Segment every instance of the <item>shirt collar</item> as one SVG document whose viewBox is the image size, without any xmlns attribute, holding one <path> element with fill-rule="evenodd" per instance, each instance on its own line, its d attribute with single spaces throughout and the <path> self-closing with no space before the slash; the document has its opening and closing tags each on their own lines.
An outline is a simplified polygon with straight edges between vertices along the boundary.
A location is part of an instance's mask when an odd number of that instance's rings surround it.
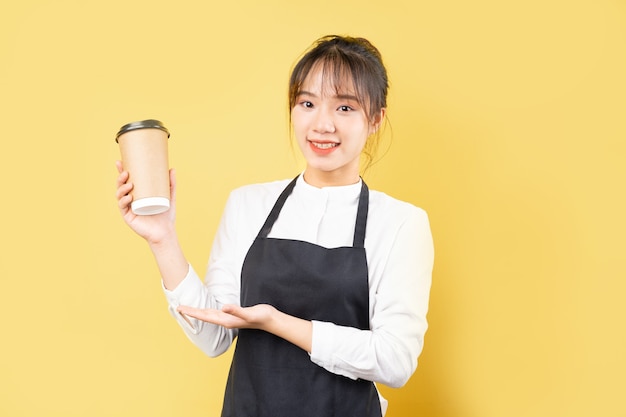
<svg viewBox="0 0 626 417">
<path fill-rule="evenodd" d="M 303 177 L 303 173 L 301 173 L 297 179 L 294 191 L 306 198 L 312 198 L 314 199 L 322 197 L 322 196 L 330 200 L 337 201 L 353 201 L 359 199 L 362 183 L 361 177 L 357 183 L 343 186 L 331 186 L 318 188 L 307 183 Z"/>
</svg>

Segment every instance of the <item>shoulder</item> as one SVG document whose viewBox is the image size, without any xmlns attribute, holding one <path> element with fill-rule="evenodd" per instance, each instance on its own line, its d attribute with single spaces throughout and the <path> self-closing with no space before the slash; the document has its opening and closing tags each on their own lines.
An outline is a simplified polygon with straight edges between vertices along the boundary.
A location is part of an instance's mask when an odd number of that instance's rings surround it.
<svg viewBox="0 0 626 417">
<path fill-rule="evenodd" d="M 399 200 L 381 192 L 373 191 L 370 195 L 370 208 L 368 214 L 368 219 L 366 235 L 366 249 L 369 244 L 369 254 L 373 265 L 377 260 L 386 265 L 392 255 L 395 259 L 394 264 L 404 264 L 418 261 L 424 265 L 432 264 L 433 252 L 433 242 L 429 219 L 425 210 L 408 202 Z"/>
<path fill-rule="evenodd" d="M 414 246 L 419 242 L 426 242 L 432 240 L 429 218 L 425 210 L 408 202 L 396 199 L 384 193 L 376 191 L 370 191 L 370 203 L 369 207 L 366 240 L 369 235 L 371 245 L 373 243 L 371 239 L 378 240 L 381 248 L 386 245 L 391 245 L 397 242 Z"/>
<path fill-rule="evenodd" d="M 247 185 L 236 188 L 231 191 L 226 203 L 222 216 L 222 222 L 224 229 L 231 234 L 239 236 L 242 241 L 249 245 L 263 223 L 281 192 L 288 184 L 290 180 L 281 180 L 270 182 Z"/>
<path fill-rule="evenodd" d="M 428 216 L 425 210 L 410 203 L 405 201 L 399 200 L 382 192 L 374 190 L 370 190 L 369 209 L 370 216 L 380 220 L 384 219 L 386 223 L 403 223 L 408 221 L 417 222 L 424 222 L 428 223 Z"/>
</svg>

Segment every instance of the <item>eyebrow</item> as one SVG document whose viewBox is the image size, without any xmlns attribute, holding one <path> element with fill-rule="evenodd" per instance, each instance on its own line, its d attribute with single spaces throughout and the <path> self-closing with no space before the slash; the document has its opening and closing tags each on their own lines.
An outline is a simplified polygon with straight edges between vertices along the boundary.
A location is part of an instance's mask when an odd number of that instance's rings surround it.
<svg viewBox="0 0 626 417">
<path fill-rule="evenodd" d="M 349 100 L 353 100 L 358 102 L 358 97 L 352 94 L 338 94 L 331 97 L 335 98 Z M 303 90 L 298 93 L 298 96 L 304 95 L 309 96 L 316 98 L 318 97 L 317 95 L 313 93 L 308 91 Z"/>
</svg>

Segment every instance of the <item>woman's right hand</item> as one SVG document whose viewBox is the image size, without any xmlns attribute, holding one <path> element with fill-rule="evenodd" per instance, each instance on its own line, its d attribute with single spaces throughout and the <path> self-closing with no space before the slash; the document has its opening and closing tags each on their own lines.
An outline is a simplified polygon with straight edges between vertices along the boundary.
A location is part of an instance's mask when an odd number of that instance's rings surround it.
<svg viewBox="0 0 626 417">
<path fill-rule="evenodd" d="M 130 194 L 133 188 L 133 184 L 129 180 L 129 173 L 123 169 L 122 161 L 116 161 L 116 166 L 119 173 L 117 180 L 117 188 L 116 197 L 118 201 L 118 206 L 123 219 L 130 228 L 150 244 L 159 244 L 169 238 L 175 238 L 175 213 L 176 201 L 175 197 L 176 189 L 175 172 L 171 168 L 169 173 L 170 179 L 170 208 L 166 212 L 154 215 L 143 215 L 139 216 L 134 214 L 131 209 L 132 197 Z"/>
</svg>

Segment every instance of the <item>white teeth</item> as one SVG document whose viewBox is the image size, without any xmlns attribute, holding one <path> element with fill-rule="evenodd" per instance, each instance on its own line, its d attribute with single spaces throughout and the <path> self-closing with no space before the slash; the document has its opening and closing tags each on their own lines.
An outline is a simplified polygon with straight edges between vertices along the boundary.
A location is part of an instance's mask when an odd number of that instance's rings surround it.
<svg viewBox="0 0 626 417">
<path fill-rule="evenodd" d="M 323 149 L 329 149 L 338 146 L 338 143 L 325 143 L 311 142 L 316 148 Z"/>
</svg>

